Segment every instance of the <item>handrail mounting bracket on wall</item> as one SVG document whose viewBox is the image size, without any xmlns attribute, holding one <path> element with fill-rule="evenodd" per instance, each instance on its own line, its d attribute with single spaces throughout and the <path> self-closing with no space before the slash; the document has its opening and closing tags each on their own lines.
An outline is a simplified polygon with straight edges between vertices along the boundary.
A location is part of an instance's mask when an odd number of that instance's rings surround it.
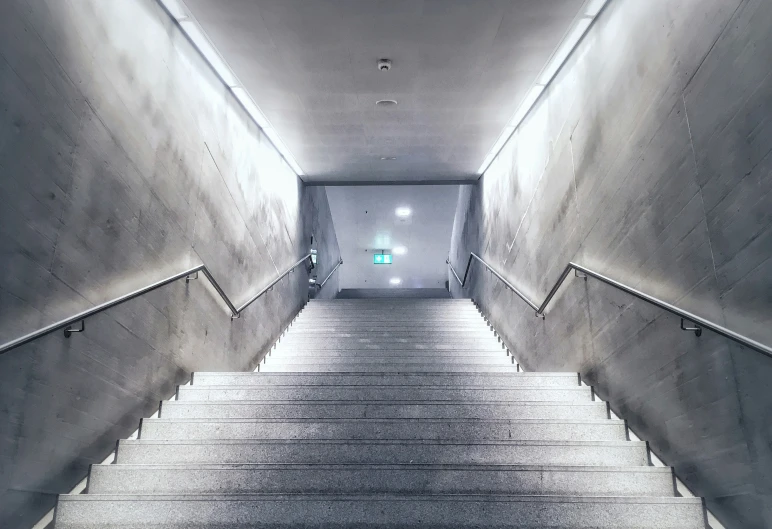
<svg viewBox="0 0 772 529">
<path fill-rule="evenodd" d="M 682 317 L 680 326 L 681 330 L 686 331 L 693 331 L 698 338 L 702 335 L 702 329 L 698 324 L 694 324 L 694 325 L 690 327 L 686 327 L 685 324 L 686 319 Z"/>
<path fill-rule="evenodd" d="M 72 325 L 67 325 L 64 329 L 64 336 L 69 339 L 73 333 L 81 333 L 85 332 L 85 319 L 80 320 L 80 328 L 72 328 Z"/>
</svg>

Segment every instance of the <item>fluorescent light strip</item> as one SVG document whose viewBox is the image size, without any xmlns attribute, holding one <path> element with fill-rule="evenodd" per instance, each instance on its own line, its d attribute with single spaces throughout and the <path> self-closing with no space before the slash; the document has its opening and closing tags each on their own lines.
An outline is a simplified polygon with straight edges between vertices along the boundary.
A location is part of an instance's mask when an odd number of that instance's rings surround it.
<svg viewBox="0 0 772 529">
<path fill-rule="evenodd" d="M 537 77 L 537 81 L 527 94 L 524 100 L 510 119 L 507 125 L 485 158 L 477 173 L 481 176 L 487 170 L 501 150 L 534 106 L 543 92 L 550 83 L 586 33 L 597 15 L 601 12 L 609 0 L 587 0 L 581 11 L 581 15 L 576 21 L 546 65 Z"/>
<path fill-rule="evenodd" d="M 270 127 L 270 123 L 245 89 L 239 86 L 231 88 L 235 96 L 262 129 Z"/>
<path fill-rule="evenodd" d="M 589 17 L 583 17 L 579 19 L 563 41 L 548 63 L 546 68 L 542 72 L 539 77 L 539 84 L 546 86 L 556 74 L 575 48 L 590 26 L 593 19 Z"/>
<path fill-rule="evenodd" d="M 187 35 L 205 58 L 228 87 L 233 87 L 239 84 L 237 79 L 231 70 L 216 50 L 211 42 L 197 23 L 189 18 L 188 18 L 180 21 L 180 24 Z"/>
<path fill-rule="evenodd" d="M 544 86 L 540 85 L 534 85 L 527 95 L 525 100 L 514 114 L 509 123 L 509 127 L 518 127 L 527 114 L 530 109 L 538 99 L 544 90 Z"/>
<path fill-rule="evenodd" d="M 179 21 L 188 18 L 188 12 L 186 6 L 179 0 L 162 0 L 161 2 L 170 14 L 174 18 Z"/>
<path fill-rule="evenodd" d="M 182 0 L 158 0 L 174 19 L 178 22 L 180 27 L 228 88 L 230 88 L 236 98 L 271 142 L 275 148 L 297 176 L 302 176 L 304 173 L 286 145 L 281 139 L 264 114 L 240 82 L 233 71 L 208 38 L 201 27 L 195 20 Z"/>
</svg>

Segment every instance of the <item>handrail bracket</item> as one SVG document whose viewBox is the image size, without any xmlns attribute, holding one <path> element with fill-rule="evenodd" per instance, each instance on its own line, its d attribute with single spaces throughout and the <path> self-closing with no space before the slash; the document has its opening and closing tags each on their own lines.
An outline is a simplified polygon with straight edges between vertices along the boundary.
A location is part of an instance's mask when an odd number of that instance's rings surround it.
<svg viewBox="0 0 772 529">
<path fill-rule="evenodd" d="M 72 325 L 69 325 L 64 328 L 64 336 L 69 339 L 73 333 L 80 333 L 85 332 L 85 319 L 80 320 L 80 328 L 73 328 Z"/>
<path fill-rule="evenodd" d="M 693 327 L 686 327 L 685 325 L 686 319 L 682 317 L 680 325 L 681 330 L 686 331 L 693 331 L 698 338 L 702 335 L 702 327 L 698 324 L 692 322 Z"/>
</svg>

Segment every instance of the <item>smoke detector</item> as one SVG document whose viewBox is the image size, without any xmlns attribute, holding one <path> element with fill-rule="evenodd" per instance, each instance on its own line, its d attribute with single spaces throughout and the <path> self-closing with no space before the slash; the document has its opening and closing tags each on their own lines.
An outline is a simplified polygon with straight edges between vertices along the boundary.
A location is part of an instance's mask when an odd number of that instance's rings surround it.
<svg viewBox="0 0 772 529">
<path fill-rule="evenodd" d="M 392 61 L 384 58 L 385 59 L 379 59 L 377 64 L 378 70 L 383 71 L 388 71 L 390 70 L 392 65 Z"/>
</svg>

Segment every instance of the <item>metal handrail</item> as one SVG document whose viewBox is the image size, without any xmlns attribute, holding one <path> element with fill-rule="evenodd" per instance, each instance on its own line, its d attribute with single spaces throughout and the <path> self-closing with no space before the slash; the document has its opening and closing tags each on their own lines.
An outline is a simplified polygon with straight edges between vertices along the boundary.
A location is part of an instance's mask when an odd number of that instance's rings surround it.
<svg viewBox="0 0 772 529">
<path fill-rule="evenodd" d="M 205 276 L 228 307 L 231 312 L 231 319 L 239 318 L 242 311 L 271 289 L 282 279 L 292 272 L 305 261 L 311 257 L 310 252 L 290 267 L 254 296 L 237 308 L 214 278 L 206 265 L 202 264 L 146 286 L 52 324 L 4 344 L 0 345 L 0 355 L 43 336 L 64 328 L 65 336 L 69 337 L 71 333 L 83 332 L 85 328 L 85 319 L 113 307 L 136 298 L 140 296 L 183 278 L 188 282 L 198 277 L 199 271 Z M 71 325 L 81 321 L 81 329 L 72 329 Z"/>
<path fill-rule="evenodd" d="M 463 280 L 459 277 L 450 261 L 449 256 L 446 261 L 456 279 L 463 289 L 466 283 L 472 262 L 476 259 L 481 263 L 536 312 L 536 316 L 545 318 L 544 312 L 572 270 L 579 278 L 578 274 L 583 274 L 583 278 L 591 277 L 643 300 L 681 318 L 681 330 L 694 331 L 697 336 L 701 335 L 703 329 L 707 329 L 747 347 L 755 350 L 767 356 L 772 357 L 772 347 L 761 343 L 697 315 L 689 312 L 594 271 L 576 263 L 569 262 L 543 302 L 539 306 L 527 298 L 515 287 L 480 257 L 474 253 L 470 254 Z M 693 323 L 695 327 L 684 327 L 685 321 Z"/>
<path fill-rule="evenodd" d="M 317 288 L 321 290 L 325 285 L 327 282 L 335 272 L 343 263 L 343 259 L 341 257 L 336 265 L 323 281 L 321 283 L 317 283 Z"/>
</svg>

